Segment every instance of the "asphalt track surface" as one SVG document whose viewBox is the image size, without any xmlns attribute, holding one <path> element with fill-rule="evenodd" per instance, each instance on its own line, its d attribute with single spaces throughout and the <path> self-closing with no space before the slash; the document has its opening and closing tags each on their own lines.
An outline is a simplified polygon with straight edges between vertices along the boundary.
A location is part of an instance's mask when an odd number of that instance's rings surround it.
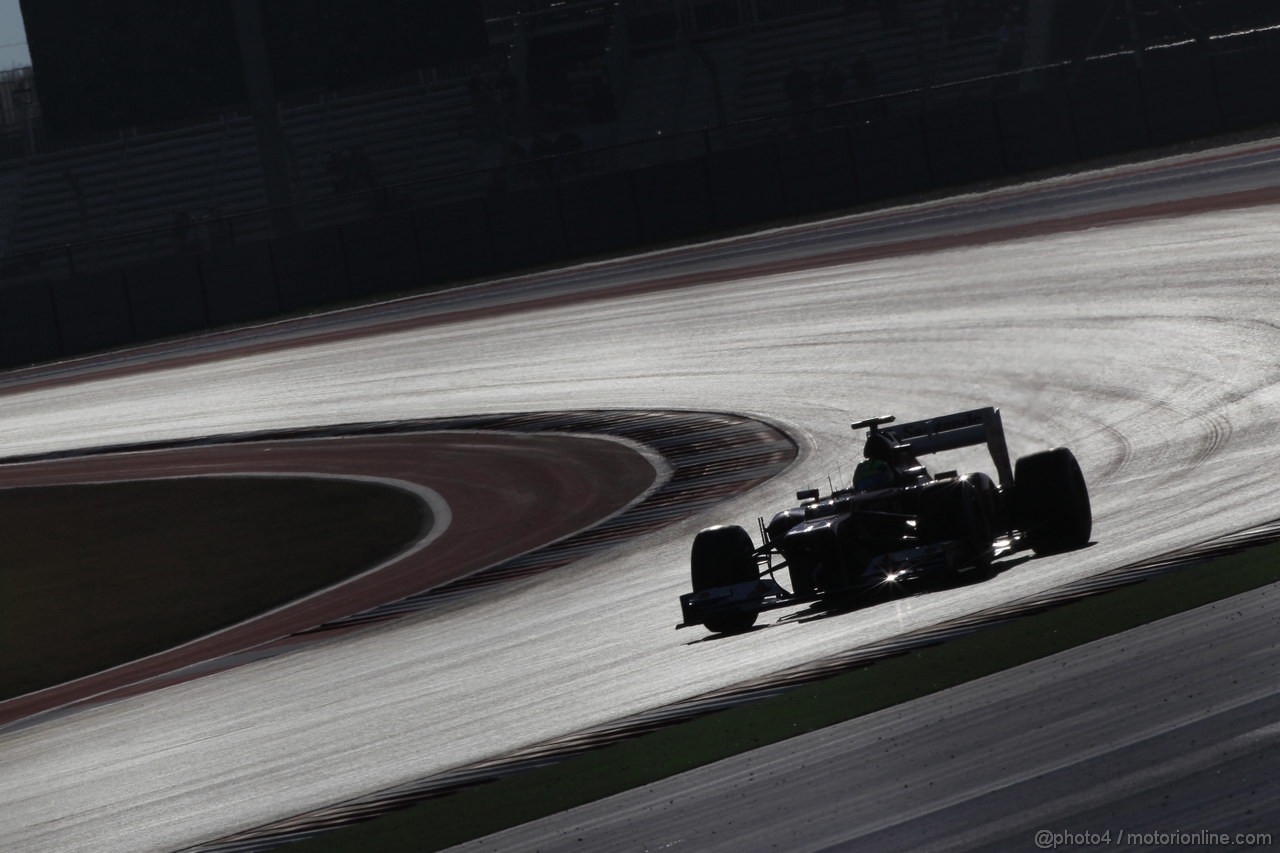
<svg viewBox="0 0 1280 853">
<path fill-rule="evenodd" d="M 1280 591 L 1272 588 L 1226 600 L 927 697 L 758 750 L 455 848 L 458 852 L 615 850 L 732 853 L 745 850 L 823 851 L 858 850 L 911 853 L 1053 849 L 1263 849 L 1280 843 L 1280 782 L 1275 773 L 1280 750 Z"/>
<path fill-rule="evenodd" d="M 20 850 L 160 850 L 180 847 L 505 752 L 1054 587 L 1139 559 L 1279 517 L 1270 460 L 1280 444 L 1276 290 L 1280 269 L 1277 145 L 1260 144 L 657 253 L 385 305 L 9 377 L 2 437 L 11 454 L 330 423 L 554 409 L 682 409 L 752 413 L 785 427 L 802 446 L 797 464 L 781 477 L 710 512 L 448 611 L 386 624 L 315 647 L 0 735 L 0 848 Z M 1000 405 L 1015 455 L 1065 443 L 1080 456 L 1094 496 L 1096 546 L 1080 552 L 1021 563 L 988 582 L 887 603 L 838 618 L 780 625 L 720 641 L 671 630 L 687 580 L 687 544 L 698 527 L 720 520 L 745 524 L 789 502 L 795 489 L 849 474 L 858 448 L 847 423 L 882 412 L 915 418 L 986 404 Z M 1106 704 L 1091 719 L 1097 739 L 1109 729 Z"/>
</svg>

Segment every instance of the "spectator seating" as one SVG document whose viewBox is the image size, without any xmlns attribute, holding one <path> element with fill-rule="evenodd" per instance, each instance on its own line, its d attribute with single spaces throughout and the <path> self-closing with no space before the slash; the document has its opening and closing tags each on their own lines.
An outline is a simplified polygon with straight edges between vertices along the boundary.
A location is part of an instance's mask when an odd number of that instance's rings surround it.
<svg viewBox="0 0 1280 853">
<path fill-rule="evenodd" d="M 261 209 L 267 205 L 252 122 L 248 117 L 235 116 L 221 122 L 156 133 L 125 133 L 112 142 L 43 155 L 28 160 L 14 206 L 17 212 L 7 236 L 6 255 L 174 225 L 184 216 L 194 220 Z M 395 89 L 358 95 L 331 96 L 281 110 L 281 121 L 292 169 L 292 188 L 296 201 L 311 202 L 334 195 L 333 179 L 326 167 L 334 153 L 344 148 L 361 147 L 368 159 L 373 180 L 381 186 L 439 175 L 458 175 L 472 168 L 474 152 L 470 99 L 462 83 L 430 84 L 417 80 Z M 349 218 L 338 205 L 317 206 L 317 220 Z"/>
<path fill-rule="evenodd" d="M 785 8 L 789 17 L 747 29 L 726 27 L 689 44 L 674 30 L 643 42 L 629 59 L 625 84 L 616 95 L 617 122 L 576 129 L 588 150 L 565 175 L 624 169 L 703 153 L 706 147 L 747 144 L 804 127 L 795 121 L 782 83 L 794 59 L 816 74 L 824 59 L 845 74 L 837 102 L 894 94 L 875 109 L 907 114 L 926 105 L 925 86 L 995 73 L 1001 40 L 995 32 L 982 31 L 955 38 L 947 16 L 955 0 L 917 0 L 902 4 L 903 21 L 887 23 L 878 4 L 819 2 Z M 0 176 L 0 198 L 15 197 L 0 225 L 5 256 L 155 229 L 157 233 L 143 240 L 103 242 L 102 253 L 170 253 L 188 239 L 169 227 L 193 223 L 197 244 L 208 238 L 205 220 L 263 211 L 267 204 L 252 119 L 234 114 L 206 124 L 157 132 L 126 132 L 109 142 L 38 156 Z M 432 80 L 418 74 L 360 91 L 312 95 L 281 104 L 279 114 L 291 169 L 291 189 L 302 225 L 316 227 L 359 217 L 394 204 L 422 204 L 482 193 L 501 176 L 482 171 L 509 160 L 506 142 L 525 130 L 495 130 L 491 117 L 477 115 L 475 98 L 464 79 Z M 268 217 L 259 213 L 232 221 L 218 236 L 246 241 L 269 233 Z M 334 160 L 355 151 L 361 168 L 355 181 L 344 181 Z M 874 83 L 860 82 L 853 63 L 864 55 L 874 69 Z M 688 132 L 717 126 L 724 120 L 732 123 L 727 131 L 704 136 Z M 519 186 L 519 167 L 507 169 L 507 186 Z M 845 113 L 820 118 L 837 123 L 849 119 Z M 646 145 L 614 147 L 645 139 Z"/>
<path fill-rule="evenodd" d="M 734 122 L 745 122 L 736 137 L 743 142 L 766 138 L 796 125 L 787 117 L 792 111 L 783 84 L 794 60 L 816 78 L 823 61 L 829 62 L 844 75 L 842 101 L 889 95 L 896 96 L 880 109 L 894 113 L 916 112 L 926 104 L 923 95 L 911 96 L 928 86 L 993 74 L 998 70 L 999 42 L 995 33 L 983 33 L 952 41 L 947 24 L 947 0 L 921 0 L 903 7 L 902 25 L 885 29 L 883 19 L 873 6 L 865 4 L 849 15 L 835 16 L 829 13 L 761 29 L 749 34 L 745 54 L 747 58 L 730 117 Z M 874 84 L 860 86 L 853 62 L 863 54 L 874 71 Z M 824 101 L 816 92 L 813 105 L 820 108 Z"/>
</svg>

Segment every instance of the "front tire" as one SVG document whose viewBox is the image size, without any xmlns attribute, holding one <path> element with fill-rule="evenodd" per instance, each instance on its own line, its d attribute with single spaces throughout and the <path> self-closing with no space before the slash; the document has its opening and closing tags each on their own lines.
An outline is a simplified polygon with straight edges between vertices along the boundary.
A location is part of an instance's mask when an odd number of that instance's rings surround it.
<svg viewBox="0 0 1280 853">
<path fill-rule="evenodd" d="M 739 525 L 720 525 L 699 531 L 694 540 L 691 553 L 691 579 L 694 592 L 758 580 L 759 574 L 753 544 L 749 534 Z M 746 631 L 754 625 L 757 617 L 755 612 L 723 614 L 710 618 L 704 623 L 708 630 L 718 633 L 736 633 Z"/>
<path fill-rule="evenodd" d="M 1015 515 L 1036 555 L 1054 554 L 1077 549 L 1089 544 L 1092 525 L 1091 505 L 1086 484 L 1078 462 L 1069 449 L 1061 447 L 1018 458 L 1015 469 Z"/>
</svg>

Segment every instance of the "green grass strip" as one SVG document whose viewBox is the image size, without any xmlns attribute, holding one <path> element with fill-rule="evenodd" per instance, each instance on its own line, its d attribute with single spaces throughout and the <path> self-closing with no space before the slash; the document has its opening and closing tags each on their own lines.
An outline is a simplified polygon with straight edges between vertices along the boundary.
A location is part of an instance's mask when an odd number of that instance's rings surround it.
<svg viewBox="0 0 1280 853">
<path fill-rule="evenodd" d="M 288 846 L 290 853 L 345 853 L 349 851 L 434 851 L 650 783 L 737 754 L 855 718 L 1219 600 L 1280 581 L 1280 545 L 1269 545 L 1229 556 L 992 627 L 946 643 L 898 656 L 767 699 L 670 727 L 560 762 L 428 801 L 367 822 L 341 828 Z"/>
</svg>

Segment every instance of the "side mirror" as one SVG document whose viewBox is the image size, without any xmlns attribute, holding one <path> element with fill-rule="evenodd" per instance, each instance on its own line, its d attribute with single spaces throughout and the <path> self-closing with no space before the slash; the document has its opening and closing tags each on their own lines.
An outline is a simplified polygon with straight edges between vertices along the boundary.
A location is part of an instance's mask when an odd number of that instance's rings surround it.
<svg viewBox="0 0 1280 853">
<path fill-rule="evenodd" d="M 802 503 L 818 500 L 820 494 L 818 489 L 808 489 L 799 491 L 796 494 L 796 499 Z"/>
</svg>

